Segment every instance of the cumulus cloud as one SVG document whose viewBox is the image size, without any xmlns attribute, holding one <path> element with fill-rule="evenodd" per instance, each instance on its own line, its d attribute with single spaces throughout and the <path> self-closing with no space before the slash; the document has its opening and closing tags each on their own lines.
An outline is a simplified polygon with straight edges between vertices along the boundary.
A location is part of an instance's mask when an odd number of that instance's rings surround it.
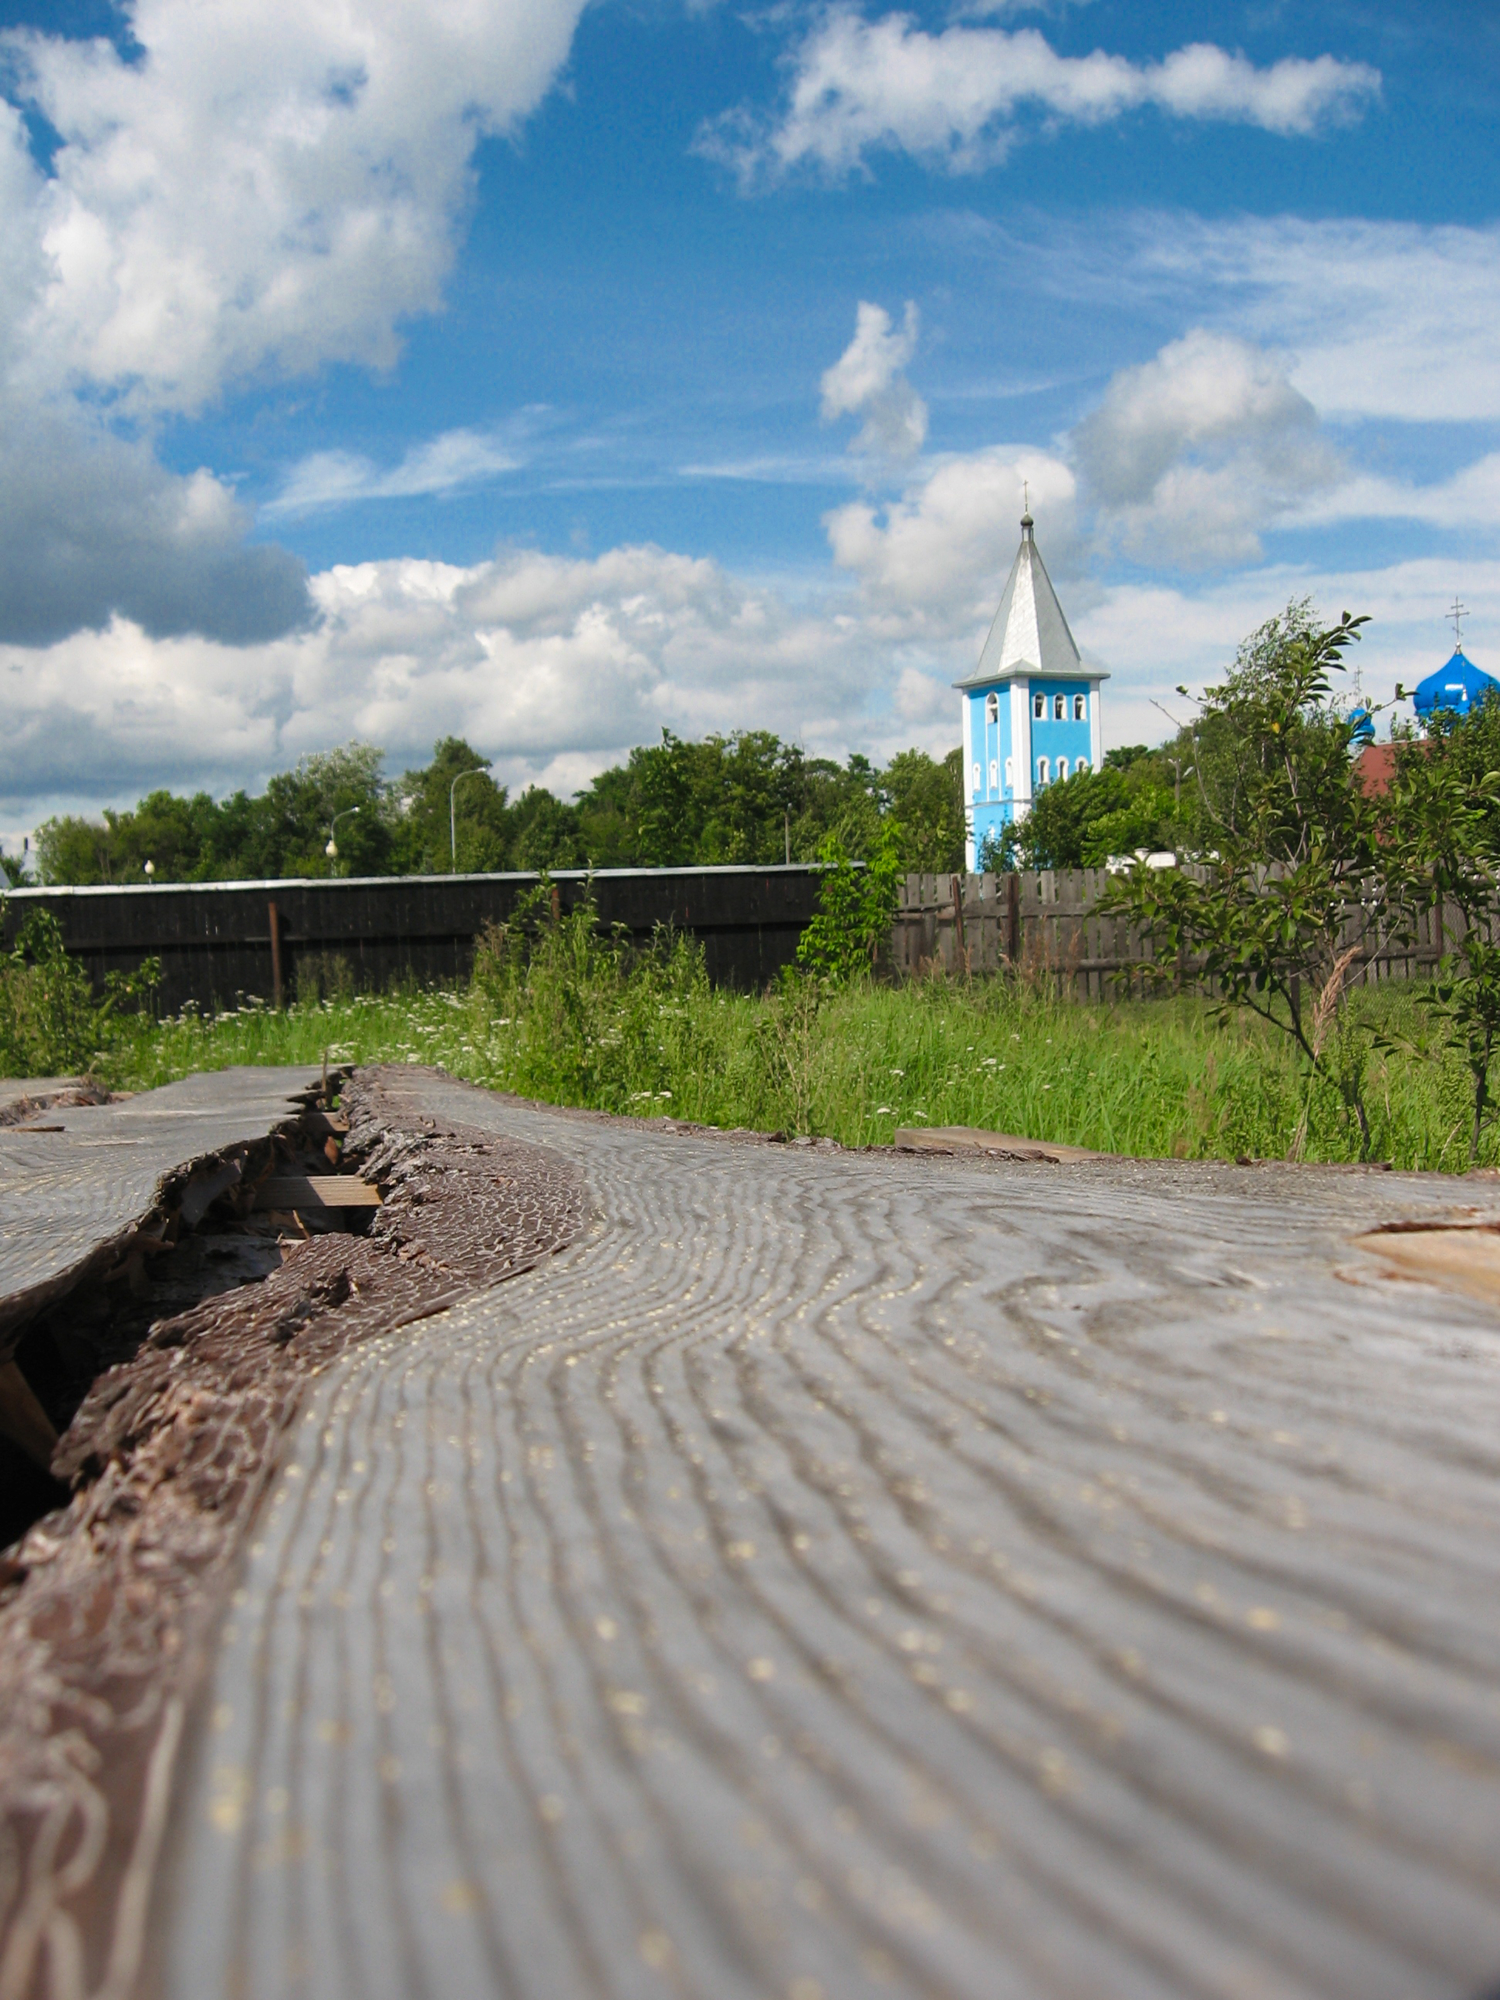
<svg viewBox="0 0 1500 2000">
<path fill-rule="evenodd" d="M 1337 484 L 1344 473 L 1339 458 L 1323 436 L 1313 405 L 1290 384 L 1287 360 L 1235 337 L 1199 329 L 1163 348 L 1152 361 L 1117 372 L 1098 407 L 1072 431 L 1072 449 L 1087 491 L 1101 508 L 1106 536 L 1134 556 L 1171 569 L 1255 559 L 1260 553 L 1259 532 L 1296 503 Z"/>
<path fill-rule="evenodd" d="M 838 361 L 825 371 L 821 379 L 821 414 L 826 423 L 846 415 L 863 415 L 864 423 L 850 450 L 897 461 L 915 458 L 926 439 L 929 409 L 901 372 L 916 352 L 919 318 L 915 302 L 907 301 L 901 330 L 895 330 L 889 314 L 877 304 L 861 301 L 857 308 L 855 336 Z"/>
<path fill-rule="evenodd" d="M 191 630 L 242 643 L 295 629 L 311 611 L 299 562 L 285 552 L 248 543 L 249 517 L 207 472 L 179 478 L 105 428 L 99 410 L 150 425 L 167 413 L 195 411 L 237 381 L 344 361 L 384 366 L 395 360 L 401 319 L 436 306 L 472 191 L 472 151 L 483 134 L 512 130 L 551 85 L 565 59 L 582 0 L 271 0 L 251 10 L 222 0 L 138 0 L 129 17 L 136 48 L 127 61 L 109 42 L 68 40 L 31 29 L 0 34 L 9 91 L 48 122 L 59 141 L 44 174 L 32 158 L 17 104 L 0 103 L 0 493 L 0 638 L 37 640 L 118 617 L 158 638 Z M 388 470 L 336 453 L 304 462 L 280 499 L 286 514 L 353 498 L 447 491 L 497 473 L 513 461 L 498 438 L 461 430 L 431 441 Z"/>
<path fill-rule="evenodd" d="M 805 166 L 838 177 L 864 167 L 871 151 L 901 150 L 956 171 L 974 171 L 1003 158 L 1019 134 L 1018 118 L 1029 111 L 1052 123 L 1100 124 L 1148 105 L 1179 119 L 1249 124 L 1282 135 L 1305 135 L 1354 117 L 1380 90 L 1380 75 L 1368 65 L 1324 57 L 1283 59 L 1265 68 L 1208 43 L 1184 46 L 1157 63 L 1138 64 L 1098 50 L 1082 58 L 1059 55 L 1038 31 L 953 26 L 933 35 L 899 12 L 869 22 L 847 5 L 833 8 L 796 51 L 786 101 L 770 121 L 740 107 L 702 129 L 698 149 L 732 166 L 746 185 Z"/>
<path fill-rule="evenodd" d="M 3 39 L 22 96 L 48 119 L 63 142 L 31 197 L 49 270 L 29 327 L 46 367 L 113 388 L 137 408 L 195 409 L 231 382 L 268 369 L 298 373 L 334 360 L 386 367 L 395 359 L 400 319 L 436 307 L 472 190 L 471 154 L 482 135 L 510 131 L 543 97 L 566 58 L 582 0 L 263 0 L 254 8 L 195 0 L 137 0 L 130 26 L 142 53 L 128 62 L 106 41 L 77 42 L 24 30 Z"/>
<path fill-rule="evenodd" d="M 117 612 L 158 637 L 198 631 L 235 644 L 271 638 L 306 621 L 312 610 L 302 561 L 282 548 L 249 544 L 250 518 L 227 487 L 205 470 L 184 478 L 164 472 L 147 449 L 45 411 L 25 419 L 0 409 L 0 640 L 42 644 L 81 627 L 103 627 Z"/>
<path fill-rule="evenodd" d="M 231 647 L 200 638 L 156 640 L 121 618 L 100 635 L 76 634 L 45 648 L 0 647 L 0 668 L 13 774 L 24 772 L 28 798 L 128 799 L 151 784 L 250 784 L 301 754 L 355 736 L 382 744 L 396 763 L 426 759 L 437 736 L 460 732 L 495 757 L 513 783 L 566 766 L 574 782 L 670 726 L 692 734 L 763 723 L 813 744 L 842 750 L 885 684 L 872 686 L 858 621 L 733 576 L 712 562 L 639 546 L 579 561 L 514 550 L 471 568 L 409 559 L 333 568 L 311 580 L 321 617 L 310 629 L 266 644 Z"/>
<path fill-rule="evenodd" d="M 869 629 L 887 639 L 923 636 L 940 642 L 968 636 L 991 615 L 1018 542 L 1024 483 L 1029 484 L 1032 508 L 1049 567 L 1067 569 L 1078 550 L 1074 473 L 1055 455 L 1004 446 L 942 461 L 898 499 L 882 505 L 853 501 L 826 514 L 824 523 L 835 562 L 859 580 Z"/>
</svg>

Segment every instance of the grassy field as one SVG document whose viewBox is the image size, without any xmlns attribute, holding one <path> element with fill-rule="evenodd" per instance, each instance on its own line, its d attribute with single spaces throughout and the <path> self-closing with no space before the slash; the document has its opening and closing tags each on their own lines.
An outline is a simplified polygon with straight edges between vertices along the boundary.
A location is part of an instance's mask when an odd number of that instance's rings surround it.
<svg viewBox="0 0 1500 2000">
<path fill-rule="evenodd" d="M 631 967 L 579 927 L 564 926 L 522 964 L 483 954 L 472 986 L 464 992 L 414 991 L 126 1026 L 100 1064 L 107 1081 L 143 1089 L 196 1070 L 245 1063 L 415 1061 L 439 1064 L 456 1076 L 540 1099 L 619 1112 L 833 1137 L 851 1146 L 889 1142 L 898 1126 L 964 1124 L 1143 1156 L 1284 1157 L 1299 1144 L 1308 1159 L 1354 1160 L 1358 1140 L 1334 1090 L 1307 1086 L 1286 1038 L 1248 1018 L 1222 1023 L 1196 998 L 1094 1007 L 1059 1003 L 1002 981 L 855 987 L 830 993 L 804 981 L 764 998 L 712 991 L 691 948 L 680 942 Z M 1375 1155 L 1403 1167 L 1463 1169 L 1468 1165 L 1466 1077 L 1456 1051 L 1424 1032 L 1411 989 L 1389 989 L 1354 1001 L 1384 1033 L 1366 1076 Z M 1480 1159 L 1494 1165 L 1500 1147 L 1489 1133 Z"/>
</svg>

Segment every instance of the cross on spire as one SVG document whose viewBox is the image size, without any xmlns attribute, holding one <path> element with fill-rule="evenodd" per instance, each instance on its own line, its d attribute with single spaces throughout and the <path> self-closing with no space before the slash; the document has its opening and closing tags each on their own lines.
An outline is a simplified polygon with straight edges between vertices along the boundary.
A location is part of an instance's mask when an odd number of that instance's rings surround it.
<svg viewBox="0 0 1500 2000">
<path fill-rule="evenodd" d="M 1467 615 L 1467 608 L 1462 605 L 1456 595 L 1448 615 L 1454 624 L 1456 650 L 1461 650 L 1462 642 L 1462 635 L 1461 624 L 1463 617 Z"/>
</svg>

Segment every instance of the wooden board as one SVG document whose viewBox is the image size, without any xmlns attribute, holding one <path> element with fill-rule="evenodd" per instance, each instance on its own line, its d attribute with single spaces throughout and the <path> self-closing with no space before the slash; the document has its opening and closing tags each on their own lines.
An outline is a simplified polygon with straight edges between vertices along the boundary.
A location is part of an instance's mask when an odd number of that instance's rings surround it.
<svg viewBox="0 0 1500 2000">
<path fill-rule="evenodd" d="M 171 1819 L 148 1991 L 177 2000 L 409 2000 L 575 2000 L 1471 2000 L 1500 1973 L 1500 1330 L 1491 1305 L 1396 1276 L 1359 1245 L 1382 1222 L 1496 1221 L 1500 1196 L 1465 1182 L 1131 1161 L 1050 1165 L 792 1147 L 524 1106 L 399 1070 L 386 1079 L 429 1134 L 447 1121 L 539 1146 L 583 1175 L 595 1220 L 570 1248 L 524 1278 L 368 1342 L 319 1376 L 249 1547 Z"/>
<path fill-rule="evenodd" d="M 348 1209 L 378 1207 L 382 1201 L 378 1188 L 351 1175 L 327 1175 L 323 1176 L 273 1176 L 258 1185 L 254 1207 L 258 1210 L 294 1210 Z"/>
</svg>

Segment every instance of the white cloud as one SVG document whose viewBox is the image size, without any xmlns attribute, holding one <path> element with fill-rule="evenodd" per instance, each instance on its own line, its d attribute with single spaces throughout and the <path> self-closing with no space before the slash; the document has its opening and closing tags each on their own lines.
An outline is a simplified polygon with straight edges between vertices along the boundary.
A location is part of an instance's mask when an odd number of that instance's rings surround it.
<svg viewBox="0 0 1500 2000">
<path fill-rule="evenodd" d="M 395 360 L 399 320 L 436 306 L 472 189 L 470 156 L 484 134 L 509 131 L 542 99 L 566 58 L 582 0 L 266 0 L 252 8 L 187 0 L 138 0 L 130 24 L 144 54 L 128 63 L 110 45 L 15 31 L 3 40 L 21 89 L 62 136 L 49 179 L 35 178 L 30 203 L 49 268 L 30 320 L 30 341 L 48 370 L 114 388 L 139 408 L 195 409 L 229 383 L 267 369 L 298 373 L 335 359 L 383 367 Z"/>
<path fill-rule="evenodd" d="M 1018 136 L 1018 117 L 1028 109 L 1055 123 L 1099 124 L 1148 105 L 1177 118 L 1250 124 L 1278 134 L 1305 135 L 1353 118 L 1380 90 L 1378 71 L 1331 57 L 1286 58 L 1264 69 L 1209 43 L 1184 46 L 1157 63 L 1137 64 L 1099 50 L 1081 58 L 1058 55 L 1038 31 L 953 26 L 932 35 L 898 12 L 870 22 L 845 5 L 831 10 L 796 52 L 787 100 L 771 123 L 742 108 L 703 129 L 699 149 L 732 165 L 746 183 L 806 166 L 837 176 L 861 169 L 872 150 L 902 150 L 957 171 L 974 171 L 1003 158 Z"/>
<path fill-rule="evenodd" d="M 92 802 L 128 800 L 151 785 L 249 784 L 306 752 L 357 736 L 384 745 L 395 764 L 426 760 L 436 737 L 460 732 L 494 757 L 514 782 L 550 769 L 597 770 L 668 725 L 691 734 L 763 723 L 813 744 L 840 748 L 869 722 L 872 687 L 858 623 L 827 604 L 797 609 L 783 594 L 733 577 L 711 562 L 641 546 L 574 561 L 517 550 L 470 568 L 407 559 L 331 569 L 311 582 L 322 618 L 311 630 L 267 644 L 232 647 L 201 639 L 154 640 L 126 620 L 40 648 L 0 647 L 0 701 L 7 719 L 10 798 L 76 796 Z"/>
<path fill-rule="evenodd" d="M 261 510 L 267 517 L 296 516 L 362 501 L 449 493 L 490 480 L 524 463 L 511 444 L 497 434 L 456 428 L 410 449 L 396 466 L 383 468 L 361 455 L 340 451 L 310 453 L 293 467 L 279 494 Z"/>
<path fill-rule="evenodd" d="M 826 423 L 845 415 L 862 415 L 865 422 L 850 447 L 854 451 L 897 461 L 915 458 L 926 439 L 929 409 L 901 372 L 916 352 L 919 318 L 915 302 L 907 301 L 901 331 L 895 330 L 889 314 L 877 304 L 861 301 L 857 308 L 855 336 L 838 361 L 825 371 L 821 379 L 821 413 Z"/>
<path fill-rule="evenodd" d="M 1444 528 L 1494 536 L 1500 528 L 1500 453 L 1488 453 L 1444 479 L 1420 485 L 1366 473 L 1357 474 L 1325 494 L 1312 496 L 1287 517 L 1295 525 L 1320 526 L 1342 521 L 1379 519 L 1417 521 Z"/>
<path fill-rule="evenodd" d="M 312 579 L 321 622 L 280 640 L 240 647 L 192 637 L 153 639 L 125 620 L 42 647 L 0 647 L 0 701 L 9 743 L 0 824 L 33 824 L 42 801 L 124 805 L 152 786 L 250 786 L 304 754 L 356 736 L 382 744 L 394 769 L 427 759 L 439 735 L 466 735 L 514 786 L 539 779 L 567 792 L 667 725 L 687 735 L 761 725 L 840 758 L 855 748 L 882 759 L 913 741 L 940 755 L 957 739 L 958 711 L 949 683 L 973 663 L 1016 545 L 1019 481 L 1030 479 L 1040 542 L 1086 658 L 1110 670 L 1104 709 L 1106 743 L 1160 740 L 1168 727 L 1151 697 L 1182 713 L 1172 688 L 1217 679 L 1240 638 L 1293 596 L 1308 592 L 1331 617 L 1346 608 L 1376 617 L 1355 657 L 1369 689 L 1386 696 L 1398 677 L 1410 685 L 1446 654 L 1443 608 L 1457 589 L 1471 608 L 1470 654 L 1500 670 L 1500 561 L 1426 559 L 1363 572 L 1281 564 L 1242 572 L 1193 589 L 1157 584 L 1089 585 L 1066 572 L 1078 547 L 1069 467 L 1044 453 L 999 452 L 943 463 L 887 509 L 840 510 L 829 533 L 850 581 L 813 595 L 735 576 L 714 563 L 651 547 L 618 548 L 586 561 L 511 550 L 473 568 L 407 560 L 336 568 Z"/>
<path fill-rule="evenodd" d="M 938 643 L 969 636 L 991 616 L 1018 542 L 1025 481 L 1048 566 L 1066 569 L 1077 548 L 1074 472 L 1061 459 L 1044 452 L 1004 446 L 939 462 L 897 500 L 879 506 L 863 501 L 850 502 L 824 516 L 834 561 L 859 579 L 869 629 L 887 639 L 925 637 Z"/>
<path fill-rule="evenodd" d="M 1121 370 L 1113 377 L 1099 406 L 1074 429 L 1071 444 L 1088 492 L 1102 509 L 1104 534 L 1143 562 L 1170 569 L 1255 560 L 1260 554 L 1259 532 L 1306 497 L 1336 487 L 1344 473 L 1340 461 L 1322 434 L 1315 409 L 1290 383 L 1286 359 L 1229 335 L 1196 329 L 1146 363 Z"/>
<path fill-rule="evenodd" d="M 1024 255 L 1044 283 L 1077 304 L 1133 304 L 1159 314 L 1163 309 L 1290 353 L 1292 382 L 1328 420 L 1376 418 L 1404 422 L 1473 422 L 1500 419 L 1500 225 L 1444 226 L 1354 218 L 1246 217 L 1207 220 L 1184 213 L 1149 212 L 1134 217 L 1111 215 L 1101 233 L 1050 223 L 1045 241 L 1021 242 L 989 232 L 996 256 Z M 987 224 L 973 217 L 967 225 L 977 240 L 986 240 Z"/>
<path fill-rule="evenodd" d="M 310 611 L 300 563 L 283 551 L 246 545 L 249 520 L 227 487 L 204 471 L 182 479 L 104 428 L 99 409 L 152 422 L 166 412 L 195 410 L 240 379 L 343 360 L 384 366 L 395 358 L 400 320 L 436 305 L 472 192 L 471 157 L 481 135 L 511 130 L 549 88 L 566 56 L 582 0 L 267 0 L 252 9 L 223 0 L 139 0 L 129 17 L 139 52 L 126 62 L 109 42 L 67 40 L 32 30 L 0 34 L 0 56 L 10 91 L 46 117 L 61 140 L 44 175 L 32 159 L 16 106 L 0 106 L 0 613 L 0 639 L 34 640 L 120 616 L 160 636 L 192 630 L 246 640 L 295 627 Z M 432 441 L 386 472 L 338 454 L 303 463 L 282 500 L 287 512 L 360 496 L 445 491 L 495 474 L 510 461 L 499 439 L 461 430 Z"/>
<path fill-rule="evenodd" d="M 1106 661 L 1114 674 L 1105 691 L 1105 742 L 1160 741 L 1168 729 L 1166 718 L 1151 704 L 1153 696 L 1183 721 L 1192 711 L 1173 691 L 1180 681 L 1196 691 L 1222 677 L 1239 640 L 1292 598 L 1307 595 L 1330 621 L 1346 610 L 1372 616 L 1359 645 L 1350 651 L 1349 685 L 1357 680 L 1374 700 L 1389 701 L 1398 680 L 1409 688 L 1448 657 L 1453 639 L 1445 624 L 1445 608 L 1458 590 L 1471 612 L 1464 648 L 1481 665 L 1500 674 L 1500 561 L 1421 558 L 1372 569 L 1336 569 L 1310 565 L 1277 565 L 1239 574 L 1194 592 L 1159 584 L 1116 586 L 1106 592 L 1074 622 L 1084 650 Z"/>
</svg>

